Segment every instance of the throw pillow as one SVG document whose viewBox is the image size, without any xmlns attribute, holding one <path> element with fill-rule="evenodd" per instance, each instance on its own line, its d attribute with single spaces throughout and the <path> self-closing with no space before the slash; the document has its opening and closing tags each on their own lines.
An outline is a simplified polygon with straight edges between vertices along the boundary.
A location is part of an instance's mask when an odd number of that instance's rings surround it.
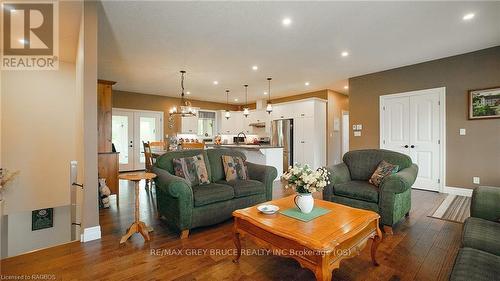
<svg viewBox="0 0 500 281">
<path fill-rule="evenodd" d="M 394 165 L 383 160 L 378 164 L 378 165 L 375 171 L 372 175 L 369 181 L 372 184 L 378 187 L 384 178 L 385 177 L 395 173 L 398 171 L 399 167 L 398 165 Z"/>
<path fill-rule="evenodd" d="M 225 175 L 226 175 L 226 181 L 241 180 L 246 180 L 248 177 L 248 172 L 246 164 L 244 160 L 240 157 L 235 156 L 223 155 L 222 157 Z"/>
<path fill-rule="evenodd" d="M 208 172 L 205 163 L 204 158 L 202 154 L 196 156 L 181 158 L 177 158 L 173 159 L 175 175 L 184 178 L 190 182 L 192 186 L 202 185 L 210 183 L 208 176 Z"/>
</svg>

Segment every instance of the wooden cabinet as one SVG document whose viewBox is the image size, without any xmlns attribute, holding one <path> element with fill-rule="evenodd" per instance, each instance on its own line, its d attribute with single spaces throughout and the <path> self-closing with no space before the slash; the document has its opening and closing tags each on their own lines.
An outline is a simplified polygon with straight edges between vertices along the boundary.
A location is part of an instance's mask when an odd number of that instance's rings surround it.
<svg viewBox="0 0 500 281">
<path fill-rule="evenodd" d="M 112 122 L 112 87 L 116 82 L 104 80 L 98 80 L 97 98 L 98 126 L 98 152 L 112 152 L 112 130 L 111 126 Z"/>
<path fill-rule="evenodd" d="M 104 80 L 98 80 L 97 93 L 97 106 L 98 114 L 97 118 L 98 128 L 98 178 L 105 178 L 108 186 L 113 194 L 119 194 L 118 172 L 119 172 L 118 158 L 119 154 L 115 152 L 112 152 L 112 87 L 116 82 Z"/>
<path fill-rule="evenodd" d="M 98 153 L 98 178 L 105 178 L 107 185 L 110 189 L 112 194 L 119 194 L 119 183 L 118 179 L 119 169 L 119 163 L 118 161 L 119 153 L 109 152 L 111 153 Z"/>
</svg>

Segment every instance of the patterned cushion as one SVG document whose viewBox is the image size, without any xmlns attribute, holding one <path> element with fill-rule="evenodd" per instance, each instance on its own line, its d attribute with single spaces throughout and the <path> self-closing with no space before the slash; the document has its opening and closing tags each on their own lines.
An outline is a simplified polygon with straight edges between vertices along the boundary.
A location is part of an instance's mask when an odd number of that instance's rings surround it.
<svg viewBox="0 0 500 281">
<path fill-rule="evenodd" d="M 182 158 L 174 158 L 173 161 L 175 175 L 184 178 L 190 182 L 192 186 L 202 185 L 210 183 L 208 176 L 208 172 L 205 163 L 203 155 L 201 154 L 195 156 Z"/>
<path fill-rule="evenodd" d="M 372 175 L 369 181 L 372 184 L 378 187 L 382 181 L 384 177 L 388 176 L 398 171 L 399 167 L 398 165 L 394 165 L 382 160 L 378 165 L 376 169 Z"/>
<path fill-rule="evenodd" d="M 222 157 L 225 175 L 226 175 L 226 181 L 241 180 L 246 180 L 248 177 L 248 171 L 245 163 L 243 159 L 242 158 L 237 156 L 223 155 Z"/>
</svg>

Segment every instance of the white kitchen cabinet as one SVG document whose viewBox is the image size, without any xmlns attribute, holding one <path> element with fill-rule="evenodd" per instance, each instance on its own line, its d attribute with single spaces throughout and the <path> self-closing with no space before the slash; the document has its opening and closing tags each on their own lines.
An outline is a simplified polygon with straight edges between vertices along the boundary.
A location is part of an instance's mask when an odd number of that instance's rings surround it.
<svg viewBox="0 0 500 281">
<path fill-rule="evenodd" d="M 231 111 L 230 114 L 230 118 L 228 119 L 225 118 L 225 111 L 220 111 L 219 114 L 218 131 L 220 134 L 227 135 L 235 135 L 242 131 L 246 133 L 244 130 L 244 122 L 243 117 L 244 119 L 243 113 L 240 111 Z"/>
<path fill-rule="evenodd" d="M 192 116 L 190 117 L 181 117 L 181 133 L 186 134 L 198 134 L 197 129 L 198 131 L 198 117 L 196 116 Z"/>
</svg>

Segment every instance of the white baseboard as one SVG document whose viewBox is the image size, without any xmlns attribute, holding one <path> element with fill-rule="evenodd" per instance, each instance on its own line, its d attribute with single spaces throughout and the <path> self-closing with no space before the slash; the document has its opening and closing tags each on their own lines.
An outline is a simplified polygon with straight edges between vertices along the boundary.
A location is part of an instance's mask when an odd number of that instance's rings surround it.
<svg viewBox="0 0 500 281">
<path fill-rule="evenodd" d="M 101 238 L 101 231 L 100 226 L 95 226 L 93 227 L 85 228 L 82 234 L 81 235 L 81 242 L 87 242 L 99 239 Z"/>
<path fill-rule="evenodd" d="M 472 196 L 472 189 L 463 188 L 459 187 L 456 187 L 444 186 L 443 193 L 444 193 L 463 196 L 470 197 Z"/>
</svg>

